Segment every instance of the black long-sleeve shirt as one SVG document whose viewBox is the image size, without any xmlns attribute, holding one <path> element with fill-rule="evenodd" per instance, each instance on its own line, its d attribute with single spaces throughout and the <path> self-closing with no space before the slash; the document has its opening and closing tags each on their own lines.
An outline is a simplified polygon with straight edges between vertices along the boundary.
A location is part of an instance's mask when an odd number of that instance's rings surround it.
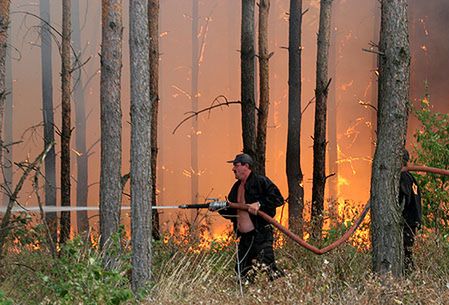
<svg viewBox="0 0 449 305">
<path fill-rule="evenodd" d="M 276 213 L 276 208 L 284 204 L 284 199 L 276 185 L 267 177 L 251 172 L 246 181 L 245 186 L 245 200 L 246 204 L 258 202 L 260 203 L 260 210 L 272 217 L 274 217 Z M 219 212 L 222 216 L 231 220 L 234 226 L 234 232 L 237 228 L 237 221 L 236 217 L 237 213 L 236 209 L 227 208 L 220 211 Z M 234 184 L 229 192 L 228 199 L 231 202 L 237 202 L 238 189 L 242 181 L 238 180 Z M 264 219 L 250 213 L 250 218 L 257 230 L 268 224 Z"/>
</svg>

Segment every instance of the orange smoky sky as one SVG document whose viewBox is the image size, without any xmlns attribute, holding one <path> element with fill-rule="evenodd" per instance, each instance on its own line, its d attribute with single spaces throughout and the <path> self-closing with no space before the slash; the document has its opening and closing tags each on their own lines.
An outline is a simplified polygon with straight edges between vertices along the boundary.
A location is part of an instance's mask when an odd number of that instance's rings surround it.
<svg viewBox="0 0 449 305">
<path fill-rule="evenodd" d="M 224 199 L 234 179 L 230 166 L 226 161 L 242 150 L 240 106 L 232 105 L 203 114 L 198 119 L 199 131 L 193 134 L 191 121 L 186 122 L 173 135 L 173 130 L 192 108 L 191 101 L 192 0 L 160 0 L 160 88 L 158 178 L 158 204 L 169 205 L 190 203 L 191 175 L 199 175 L 199 202 L 211 197 Z M 357 0 L 334 0 L 333 5 L 333 22 L 329 73 L 332 83 L 329 99 L 334 99 L 336 103 L 338 158 L 338 174 L 330 179 L 338 179 L 338 198 L 364 203 L 368 199 L 375 118 L 372 108 L 362 104 L 377 104 L 376 54 L 362 51 L 370 47 L 370 42 L 378 42 L 380 11 L 379 1 Z M 38 2 L 19 0 L 11 2 L 11 32 L 9 45 L 12 59 L 14 140 L 24 140 L 12 150 L 16 161 L 32 158 L 43 148 L 42 127 L 30 128 L 42 123 L 41 72 L 38 19 L 22 12 L 39 13 Z M 200 45 L 198 109 L 209 107 L 216 96 L 223 95 L 234 101 L 240 99 L 240 1 L 218 0 L 199 1 L 199 39 Z M 443 75 L 448 69 L 447 31 L 447 25 L 441 16 L 447 16 L 447 4 L 442 1 L 423 4 L 416 0 L 410 2 L 411 21 L 410 32 L 412 51 L 412 80 L 411 99 L 415 100 L 424 94 L 423 81 L 429 79 L 432 102 L 439 111 L 447 110 L 446 96 L 447 80 Z M 280 188 L 286 198 L 287 192 L 285 164 L 288 100 L 288 21 L 289 0 L 271 0 L 269 25 L 269 48 L 274 54 L 270 61 L 270 104 L 267 140 L 267 174 Z M 82 68 L 82 78 L 87 85 L 84 92 L 87 115 L 87 147 L 93 146 L 89 162 L 89 205 L 96 206 L 99 200 L 100 146 L 97 142 L 100 138 L 99 59 L 101 44 L 101 1 L 79 0 L 80 11 L 82 62 L 88 60 Z M 318 27 L 319 1 L 302 1 L 304 10 L 302 36 L 302 108 L 314 97 L 315 82 L 316 42 Z M 124 26 L 122 84 L 123 138 L 123 175 L 129 171 L 130 131 L 129 103 L 128 1 L 123 1 L 123 22 Z M 308 201 L 311 196 L 312 160 L 312 144 L 314 108 L 312 103 L 303 114 L 301 164 L 304 175 L 305 195 Z M 56 33 L 53 45 L 53 90 L 56 126 L 60 126 L 60 63 L 58 45 L 60 38 Z M 199 168 L 195 173 L 190 165 L 191 156 L 190 145 L 192 137 L 197 137 Z M 51 23 L 57 29 L 61 28 L 61 5 L 53 4 L 51 10 Z M 28 185 L 18 200 L 25 205 L 37 202 Z M 72 155 L 72 175 L 76 177 L 76 150 Z M 410 140 L 417 124 L 411 120 L 408 136 Z M 173 218 L 173 213 L 163 212 L 163 222 Z M 72 200 L 76 195 L 76 181 L 72 180 Z M 56 152 L 60 151 L 59 140 L 56 136 Z M 72 125 L 76 118 L 72 105 Z M 74 147 L 75 128 L 72 135 Z"/>
</svg>

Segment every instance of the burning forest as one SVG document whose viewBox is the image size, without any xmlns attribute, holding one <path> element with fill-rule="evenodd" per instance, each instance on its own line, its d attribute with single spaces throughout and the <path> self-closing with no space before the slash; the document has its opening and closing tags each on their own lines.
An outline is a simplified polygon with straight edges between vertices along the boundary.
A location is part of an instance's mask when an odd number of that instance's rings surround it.
<svg viewBox="0 0 449 305">
<path fill-rule="evenodd" d="M 0 212 L 0 304 L 113 304 L 230 303 L 416 304 L 447 304 L 449 282 L 447 250 L 449 246 L 449 178 L 448 55 L 448 1 L 392 0 L 244 0 L 240 1 L 156 0 L 48 1 L 0 1 L 0 124 L 3 203 Z"/>
</svg>

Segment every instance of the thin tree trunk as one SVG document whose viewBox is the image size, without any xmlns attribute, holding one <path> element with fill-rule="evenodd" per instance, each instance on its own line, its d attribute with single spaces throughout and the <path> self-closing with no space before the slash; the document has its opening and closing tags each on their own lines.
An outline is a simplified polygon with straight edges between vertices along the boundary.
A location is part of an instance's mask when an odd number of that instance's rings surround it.
<svg viewBox="0 0 449 305">
<path fill-rule="evenodd" d="M 288 222 L 290 230 L 297 233 L 301 237 L 303 233 L 304 186 L 303 188 L 303 176 L 300 159 L 301 147 L 301 122 L 302 118 L 301 111 L 301 52 L 302 4 L 302 0 L 290 0 L 289 23 L 289 48 L 288 52 L 289 56 L 288 75 L 288 127 L 286 157 L 286 170 L 288 186 Z"/>
<path fill-rule="evenodd" d="M 6 88 L 7 94 L 5 102 L 4 130 L 4 140 L 5 146 L 13 142 L 13 90 L 12 67 L 11 52 L 11 48 L 7 48 L 6 53 Z M 13 145 L 9 145 L 5 152 L 2 165 L 3 167 L 4 183 L 6 188 L 9 189 L 12 187 L 13 177 Z M 9 198 L 8 194 L 4 192 L 3 197 L 3 203 L 5 206 L 8 204 Z M 11 37 L 11 24 L 8 28 L 8 37 Z"/>
<path fill-rule="evenodd" d="M 6 85 L 6 61 L 8 34 L 9 21 L 9 17 L 10 1 L 6 0 L 1 2 L 0 7 L 0 163 L 3 164 L 3 135 L 4 115 L 6 99 L 8 92 Z"/>
<path fill-rule="evenodd" d="M 149 85 L 149 59 L 148 52 L 149 48 L 148 13 L 147 0 L 132 0 L 130 4 L 130 35 L 129 39 L 130 51 L 131 100 L 131 205 L 132 265 L 132 289 L 136 293 L 150 280 L 151 272 L 151 225 L 152 213 L 151 206 L 152 202 L 151 159 L 151 105 Z"/>
<path fill-rule="evenodd" d="M 80 64 L 82 63 L 81 31 L 79 19 L 80 18 L 79 5 L 79 0 L 74 0 L 72 4 L 73 46 L 74 50 L 77 55 L 79 62 L 74 65 L 79 68 L 74 71 L 75 84 L 74 89 L 75 123 L 76 146 L 77 156 L 77 173 L 76 196 L 76 203 L 77 207 L 86 207 L 88 198 L 88 155 L 86 143 L 86 128 L 87 122 L 85 106 L 84 88 Z M 89 224 L 87 211 L 77 211 L 77 225 L 78 233 L 86 234 L 89 230 Z"/>
<path fill-rule="evenodd" d="M 101 112 L 101 163 L 100 186 L 100 247 L 107 251 L 104 260 L 105 265 L 108 266 L 113 260 L 107 252 L 111 236 L 118 231 L 120 223 L 120 210 L 122 198 L 121 172 L 122 154 L 122 121 L 121 98 L 122 41 L 123 35 L 122 10 L 122 0 L 102 0 L 102 34 L 100 96 Z"/>
<path fill-rule="evenodd" d="M 378 139 L 372 168 L 371 191 L 371 222 L 373 271 L 382 274 L 390 272 L 395 276 L 403 275 L 403 255 L 402 232 L 401 226 L 402 216 L 399 201 L 399 184 L 403 149 L 406 137 L 408 113 L 410 58 L 408 35 L 407 0 L 383 0 L 381 4 L 381 23 L 379 56 L 378 123 Z"/>
<path fill-rule="evenodd" d="M 311 221 L 311 235 L 313 239 L 317 240 L 321 238 L 321 233 L 323 224 L 324 194 L 326 178 L 325 174 L 326 154 L 326 125 L 327 101 L 329 81 L 328 76 L 328 60 L 330 37 L 331 7 L 332 0 L 320 0 L 320 17 L 318 38 L 317 42 L 318 48 L 317 47 L 316 79 L 315 102 L 315 114 L 313 156 L 313 175 Z"/>
<path fill-rule="evenodd" d="M 198 91 L 199 65 L 198 18 L 198 0 L 192 0 L 192 50 L 192 58 L 191 81 L 191 92 L 192 112 L 198 111 L 199 92 Z M 191 171 L 192 169 L 191 178 L 191 202 L 194 203 L 198 202 L 199 196 L 199 180 L 198 171 L 199 167 L 198 158 L 198 120 L 196 116 L 192 121 L 191 140 Z M 191 220 L 195 219 L 198 211 L 194 209 L 191 212 Z"/>
<path fill-rule="evenodd" d="M 55 143 L 54 128 L 53 88 L 52 65 L 52 36 L 50 30 L 51 19 L 50 16 L 50 7 L 49 0 L 40 0 L 41 33 L 41 52 L 42 90 L 43 119 L 44 127 L 44 147 L 48 147 L 49 143 Z M 45 159 L 45 206 L 56 206 L 57 199 L 56 196 L 56 161 L 55 146 L 52 145 Z M 56 212 L 48 212 L 45 215 L 54 244 L 57 242 L 57 216 Z"/>
<path fill-rule="evenodd" d="M 270 5 L 270 0 L 260 0 L 259 7 L 259 34 L 258 38 L 259 46 L 259 77 L 260 95 L 258 117 L 257 123 L 256 154 L 258 169 L 256 169 L 260 174 L 265 175 L 266 149 L 266 142 L 267 126 L 269 106 L 269 59 L 270 55 L 268 53 L 268 20 Z"/>
<path fill-rule="evenodd" d="M 70 164 L 70 150 L 71 128 L 71 71 L 70 47 L 71 35 L 71 0 L 63 0 L 62 4 L 62 22 L 63 26 L 62 33 L 62 61 L 61 76 L 62 106 L 62 120 L 61 143 L 61 206 L 66 207 L 70 206 L 71 197 Z M 65 243 L 70 236 L 70 230 L 71 220 L 69 211 L 61 212 L 60 227 L 60 243 Z"/>
<path fill-rule="evenodd" d="M 152 104 L 151 133 L 151 160 L 152 186 L 152 201 L 153 205 L 157 205 L 157 198 L 156 194 L 157 190 L 157 181 L 156 177 L 157 169 L 158 143 L 158 122 L 159 88 L 159 10 L 159 0 L 149 0 L 148 5 L 149 30 L 150 44 L 149 54 L 150 68 L 150 96 Z M 158 240 L 160 239 L 159 216 L 157 210 L 153 211 L 152 226 L 152 234 L 154 239 Z"/>
<path fill-rule="evenodd" d="M 241 36 L 241 115 L 242 129 L 243 151 L 248 154 L 254 157 L 256 145 L 255 143 L 256 137 L 255 111 L 255 100 L 254 87 L 255 71 L 254 64 L 255 58 L 254 25 L 254 14 L 255 0 L 242 0 L 242 13 Z M 259 168 L 256 163 L 256 168 Z"/>
</svg>

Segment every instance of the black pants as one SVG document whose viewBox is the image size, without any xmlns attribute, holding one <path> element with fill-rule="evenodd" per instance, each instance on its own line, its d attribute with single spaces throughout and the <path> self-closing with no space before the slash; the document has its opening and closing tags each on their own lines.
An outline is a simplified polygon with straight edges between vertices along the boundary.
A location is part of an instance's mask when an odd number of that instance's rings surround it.
<svg viewBox="0 0 449 305">
<path fill-rule="evenodd" d="M 266 227 L 246 233 L 239 233 L 240 239 L 238 247 L 238 255 L 235 270 L 243 278 L 252 281 L 255 267 L 266 272 L 271 280 L 283 275 L 282 270 L 278 269 L 275 263 L 275 258 L 273 248 L 273 231 L 272 227 L 268 225 Z"/>
<path fill-rule="evenodd" d="M 413 256 L 413 247 L 417 228 L 415 226 L 411 226 L 406 223 L 404 224 L 403 235 L 404 257 L 404 267 L 406 274 L 414 269 L 414 264 L 412 254 Z"/>
</svg>

